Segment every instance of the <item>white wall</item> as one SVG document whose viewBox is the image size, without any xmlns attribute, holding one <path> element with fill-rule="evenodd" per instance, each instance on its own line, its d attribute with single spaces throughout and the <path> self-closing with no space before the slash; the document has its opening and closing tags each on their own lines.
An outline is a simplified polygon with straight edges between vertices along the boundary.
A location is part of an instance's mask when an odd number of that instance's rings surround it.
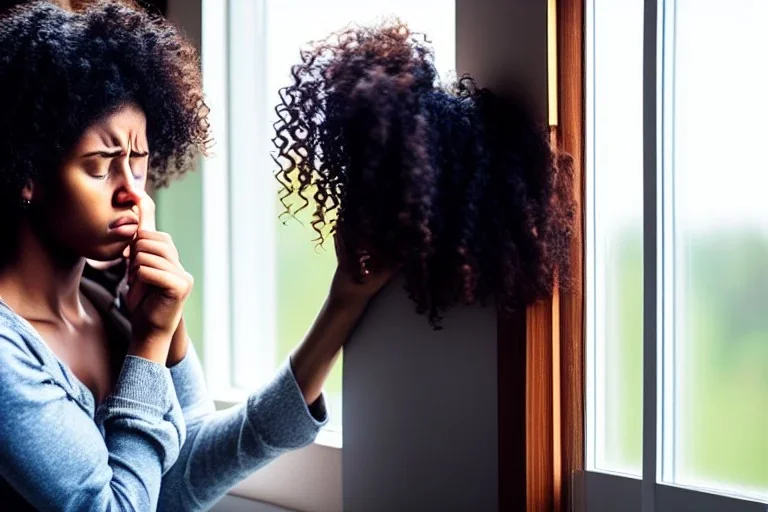
<svg viewBox="0 0 768 512">
<path fill-rule="evenodd" d="M 445 320 L 443 331 L 433 331 L 424 316 L 416 316 L 413 306 L 398 281 L 381 293 L 345 350 L 343 409 L 344 450 L 342 454 L 344 511 L 469 510 L 494 510 L 498 508 L 496 336 L 495 312 L 490 309 L 456 310 Z"/>
<path fill-rule="evenodd" d="M 499 93 L 512 91 L 525 96 L 544 123 L 547 118 L 547 9 L 549 0 L 456 0 L 457 38 L 457 66 L 459 73 L 468 72 L 478 78 L 480 85 L 488 87 Z"/>
<path fill-rule="evenodd" d="M 214 505 L 209 512 L 293 512 L 287 509 L 264 503 L 229 495 L 227 495 Z"/>
</svg>

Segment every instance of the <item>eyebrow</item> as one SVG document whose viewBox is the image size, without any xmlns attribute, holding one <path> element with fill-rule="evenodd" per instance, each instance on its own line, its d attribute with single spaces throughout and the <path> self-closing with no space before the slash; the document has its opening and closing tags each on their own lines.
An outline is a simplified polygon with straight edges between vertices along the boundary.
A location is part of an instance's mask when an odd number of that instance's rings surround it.
<svg viewBox="0 0 768 512">
<path fill-rule="evenodd" d="M 90 152 L 82 155 L 83 158 L 97 156 L 105 158 L 113 158 L 121 156 L 125 154 L 125 151 L 121 148 L 116 148 L 114 149 L 109 149 L 97 151 Z M 149 153 L 145 151 L 144 152 L 135 150 L 131 150 L 131 154 L 139 157 L 144 157 L 149 155 Z"/>
</svg>

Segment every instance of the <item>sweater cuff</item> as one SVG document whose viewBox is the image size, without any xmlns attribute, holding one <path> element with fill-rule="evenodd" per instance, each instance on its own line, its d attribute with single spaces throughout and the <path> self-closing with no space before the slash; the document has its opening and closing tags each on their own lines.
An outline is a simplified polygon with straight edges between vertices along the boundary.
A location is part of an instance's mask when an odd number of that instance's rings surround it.
<svg viewBox="0 0 768 512">
<path fill-rule="evenodd" d="M 288 450 L 302 447 L 314 441 L 320 429 L 328 423 L 328 414 L 323 394 L 310 406 L 306 403 L 300 388 L 291 369 L 290 362 L 286 361 L 280 367 L 275 378 L 259 393 L 252 394 L 248 401 L 248 415 L 250 423 L 257 426 L 263 441 L 270 446 L 279 450 Z"/>
<path fill-rule="evenodd" d="M 191 407 L 203 407 L 204 412 L 214 412 L 214 408 L 206 387 L 203 370 L 193 344 L 189 343 L 188 351 L 183 359 L 169 369 L 178 400 L 181 406 L 185 411 Z"/>
<path fill-rule="evenodd" d="M 172 406 L 175 398 L 171 396 L 173 389 L 173 385 L 170 372 L 165 366 L 137 356 L 128 355 L 125 358 L 120 375 L 109 400 L 119 401 L 128 400 L 136 406 L 150 413 L 164 415 Z"/>
</svg>

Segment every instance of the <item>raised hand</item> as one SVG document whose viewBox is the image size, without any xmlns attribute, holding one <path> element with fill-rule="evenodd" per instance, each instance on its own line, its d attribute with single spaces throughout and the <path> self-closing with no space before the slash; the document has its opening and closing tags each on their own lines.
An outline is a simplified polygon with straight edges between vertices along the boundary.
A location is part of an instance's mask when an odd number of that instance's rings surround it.
<svg viewBox="0 0 768 512">
<path fill-rule="evenodd" d="M 178 252 L 169 234 L 155 231 L 154 215 L 155 205 L 150 197 L 144 193 L 139 204 L 140 219 L 137 234 L 131 245 L 128 266 L 128 279 L 129 289 L 126 296 L 127 306 L 131 316 L 132 332 L 132 343 L 129 352 L 165 365 L 172 338 L 182 318 L 183 306 L 193 287 L 194 279 L 180 264 Z"/>
<path fill-rule="evenodd" d="M 365 253 L 358 254 L 356 258 L 350 258 L 341 234 L 337 232 L 334 236 L 334 241 L 337 260 L 337 266 L 331 286 L 331 299 L 345 301 L 349 300 L 366 302 L 370 299 L 385 285 L 390 281 L 398 269 L 385 267 L 372 260 L 371 256 Z"/>
</svg>

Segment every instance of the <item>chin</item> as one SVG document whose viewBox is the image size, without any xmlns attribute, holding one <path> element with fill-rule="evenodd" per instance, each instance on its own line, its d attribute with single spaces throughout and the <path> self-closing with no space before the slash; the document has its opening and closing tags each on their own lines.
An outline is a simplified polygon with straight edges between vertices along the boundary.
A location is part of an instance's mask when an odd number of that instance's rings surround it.
<svg viewBox="0 0 768 512">
<path fill-rule="evenodd" d="M 94 248 L 85 255 L 86 259 L 96 262 L 110 262 L 121 259 L 125 248 L 129 246 L 129 242 L 115 242 Z"/>
</svg>

